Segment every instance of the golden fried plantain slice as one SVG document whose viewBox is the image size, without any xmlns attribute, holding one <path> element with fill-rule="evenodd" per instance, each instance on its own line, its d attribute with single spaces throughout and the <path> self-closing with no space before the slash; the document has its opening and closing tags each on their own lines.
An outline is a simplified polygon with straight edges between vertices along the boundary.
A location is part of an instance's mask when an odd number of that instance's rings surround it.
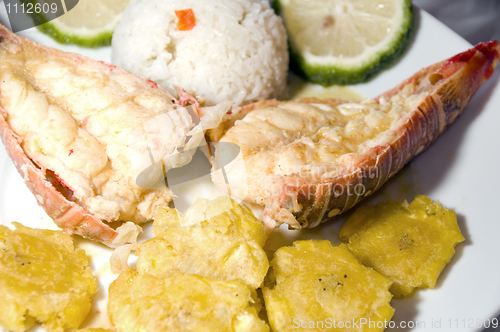
<svg viewBox="0 0 500 332">
<path fill-rule="evenodd" d="M 124 272 L 110 285 L 108 309 L 111 321 L 119 332 L 142 331 L 177 331 L 190 332 L 209 331 L 262 332 L 269 331 L 268 325 L 258 318 L 259 305 L 255 291 L 240 281 L 227 281 L 217 280 L 196 275 L 173 272 L 165 277 L 161 277 L 148 274 L 141 274 L 131 269 Z"/>
<path fill-rule="evenodd" d="M 91 309 L 92 296 L 97 292 L 97 284 L 91 272 L 88 260 L 83 250 L 74 248 L 71 238 L 62 231 L 56 231 L 33 229 L 15 223 L 16 230 L 12 231 L 4 226 L 0 226 L 0 292 L 1 296 L 0 307 L 0 325 L 11 331 L 26 331 L 38 321 L 49 331 L 61 332 L 67 329 L 75 329 L 79 327 Z"/>
<path fill-rule="evenodd" d="M 263 292 L 270 325 L 274 331 L 294 331 L 298 329 L 305 331 L 337 331 L 346 328 L 350 331 L 383 331 L 384 321 L 389 321 L 395 311 L 390 305 L 392 296 L 388 290 L 392 282 L 388 279 L 371 269 L 361 265 L 344 244 L 334 248 L 329 241 L 297 241 L 290 247 L 283 247 L 277 250 L 271 264 L 271 269 L 264 283 Z"/>
<path fill-rule="evenodd" d="M 136 251 L 138 258 L 137 268 L 139 272 L 160 275 L 174 271 L 196 274 L 212 278 L 226 280 L 240 279 L 254 288 L 258 288 L 262 283 L 269 267 L 267 256 L 262 248 L 266 239 L 263 225 L 248 209 L 244 208 L 228 197 L 220 197 L 210 201 L 199 198 L 184 216 L 175 209 L 160 208 L 156 211 L 153 231 L 156 237 L 140 245 Z"/>
<path fill-rule="evenodd" d="M 433 288 L 441 272 L 450 261 L 455 252 L 454 247 L 464 240 L 456 220 L 456 213 L 420 194 L 410 205 L 405 201 L 391 201 L 373 206 L 364 206 L 357 209 L 340 230 L 339 235 L 341 241 L 348 242 L 348 247 L 359 260 L 364 264 L 371 267 L 394 282 L 390 290 L 396 298 L 411 297 L 417 288 Z"/>
</svg>

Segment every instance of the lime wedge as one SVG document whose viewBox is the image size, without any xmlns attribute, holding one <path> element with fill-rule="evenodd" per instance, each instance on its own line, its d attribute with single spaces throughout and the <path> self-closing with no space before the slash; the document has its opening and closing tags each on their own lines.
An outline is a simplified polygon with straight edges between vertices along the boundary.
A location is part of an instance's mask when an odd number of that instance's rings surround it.
<svg viewBox="0 0 500 332">
<path fill-rule="evenodd" d="M 122 13 L 132 0 L 79 0 L 76 6 L 65 14 L 49 22 L 42 12 L 34 17 L 35 23 L 44 23 L 38 26 L 38 29 L 61 43 L 68 44 L 74 44 L 86 47 L 97 47 L 110 45 L 114 28 L 120 18 Z"/>
<path fill-rule="evenodd" d="M 408 43 L 412 27 L 412 6 L 410 0 L 276 0 L 274 4 L 276 11 L 282 16 L 288 33 L 291 58 L 291 68 L 300 75 L 312 82 L 326 86 L 334 84 L 352 84 L 365 81 L 396 59 L 402 52 Z"/>
</svg>

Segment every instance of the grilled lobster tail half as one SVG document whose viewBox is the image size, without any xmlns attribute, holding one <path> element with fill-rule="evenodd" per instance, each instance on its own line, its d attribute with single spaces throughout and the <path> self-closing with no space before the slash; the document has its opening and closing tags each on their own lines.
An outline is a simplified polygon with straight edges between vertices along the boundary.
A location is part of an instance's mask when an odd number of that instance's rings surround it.
<svg viewBox="0 0 500 332">
<path fill-rule="evenodd" d="M 415 156 L 427 148 L 461 113 L 479 87 L 491 76 L 499 58 L 499 44 L 497 40 L 487 43 L 482 43 L 445 61 L 423 69 L 395 88 L 381 95 L 377 99 L 384 98 L 388 99 L 404 90 L 405 86 L 410 85 L 417 87 L 416 91 L 429 91 L 406 117 L 402 119 L 399 128 L 391 132 L 387 132 L 387 143 L 369 148 L 354 156 L 349 156 L 350 162 L 342 174 L 327 181 L 316 183 L 305 183 L 301 186 L 285 186 L 283 194 L 279 199 L 280 206 L 288 206 L 291 197 L 285 193 L 296 192 L 298 202 L 306 208 L 294 214 L 302 227 L 314 227 L 327 217 L 342 213 L 350 209 L 359 201 L 377 190 Z M 336 196 L 334 185 L 346 188 L 353 188 L 363 185 L 364 196 L 358 195 L 354 190 L 345 190 L 343 195 Z M 305 192 L 310 198 L 300 195 Z"/>
<path fill-rule="evenodd" d="M 203 140 L 203 129 L 209 127 L 229 109 L 228 103 L 205 109 L 192 97 L 179 88 L 179 99 L 149 80 L 103 62 L 39 45 L 30 40 L 17 35 L 0 25 L 0 133 L 7 151 L 25 182 L 43 208 L 59 227 L 69 234 L 76 234 L 114 247 L 126 242 L 138 232 L 136 225 L 151 220 L 157 207 L 167 204 L 172 200 L 172 192 L 164 184 L 165 167 L 174 168 L 190 160 L 189 151 Z M 116 230 L 104 222 L 130 221 Z M 212 116 L 196 118 L 194 111 Z M 183 147 L 187 152 L 179 152 Z"/>
<path fill-rule="evenodd" d="M 13 133 L 10 127 L 5 120 L 6 114 L 4 110 L 0 108 L 0 134 L 6 149 L 16 168 L 23 178 L 26 185 L 35 196 L 38 203 L 54 221 L 56 224 L 68 234 L 77 234 L 95 241 L 110 242 L 116 237 L 117 233 L 114 229 L 105 224 L 78 204 L 70 201 L 57 189 L 46 170 L 40 169 L 31 159 L 27 157 L 20 145 L 21 141 L 19 137 Z"/>
<path fill-rule="evenodd" d="M 245 162 L 247 179 L 246 197 L 242 200 L 260 211 L 269 229 L 285 222 L 292 228 L 315 227 L 323 221 L 348 210 L 361 200 L 377 190 L 415 156 L 427 148 L 458 116 L 481 85 L 491 76 L 499 58 L 499 45 L 496 40 L 486 43 L 481 43 L 469 50 L 444 61 L 423 69 L 393 89 L 386 92 L 374 99 L 357 103 L 347 103 L 328 108 L 312 101 L 306 103 L 286 102 L 274 107 L 265 107 L 252 110 L 220 139 L 240 145 Z M 268 138 L 258 146 L 249 139 L 244 139 L 246 133 L 260 127 L 267 131 Z M 351 131 L 353 127 L 367 128 L 373 119 L 377 121 L 368 134 Z M 296 126 L 301 134 L 290 140 L 292 132 L 287 129 Z M 219 186 L 224 186 L 219 176 L 214 173 L 213 180 Z M 283 168 L 287 162 L 301 166 L 288 170 Z M 237 193 L 244 191 L 236 185 L 230 190 Z M 273 131 L 275 126 L 285 134 Z M 287 116 L 277 121 L 280 113 Z M 259 136 L 255 134 L 252 140 L 258 140 Z M 364 140 L 356 136 L 365 136 Z M 380 126 L 385 129 L 377 131 Z"/>
</svg>

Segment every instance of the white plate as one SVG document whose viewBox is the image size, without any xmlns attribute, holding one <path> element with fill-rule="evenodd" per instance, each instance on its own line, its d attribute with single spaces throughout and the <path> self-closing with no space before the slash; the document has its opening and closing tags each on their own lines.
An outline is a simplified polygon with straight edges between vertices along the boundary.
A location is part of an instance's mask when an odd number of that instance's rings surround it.
<svg viewBox="0 0 500 332">
<path fill-rule="evenodd" d="M 456 255 L 443 272 L 435 289 L 417 291 L 413 298 L 391 301 L 396 310 L 393 320 L 399 331 L 434 331 L 439 328 L 448 330 L 479 331 L 489 321 L 500 313 L 500 267 L 498 263 L 500 252 L 500 223 L 496 209 L 499 199 L 500 179 L 496 174 L 500 160 L 500 153 L 496 144 L 500 143 L 500 113 L 497 108 L 500 103 L 499 69 L 479 91 L 456 122 L 426 151 L 413 160 L 379 192 L 364 202 L 373 203 L 390 199 L 413 199 L 416 194 L 424 194 L 456 211 L 459 224 L 466 241 L 457 247 Z M 416 23 L 414 39 L 400 61 L 368 83 L 354 86 L 360 93 L 368 97 L 373 97 L 391 88 L 421 68 L 468 49 L 471 45 L 424 11 L 415 8 Z M 0 223 L 8 225 L 14 220 L 33 227 L 56 229 L 51 220 L 38 205 L 18 174 L 4 149 L 0 147 Z M 93 272 L 99 278 L 100 288 L 90 315 L 83 327 L 105 327 L 110 325 L 105 311 L 108 285 L 116 277 L 110 273 L 108 259 L 111 250 L 86 240 L 76 239 L 76 245 L 86 250 L 91 259 Z M 289 245 L 293 240 L 311 238 L 319 239 L 326 238 L 338 244 L 337 233 L 345 217 L 341 217 L 338 222 L 331 222 L 312 230 L 298 231 L 288 231 L 283 228 L 274 234 L 268 243 L 268 249 L 273 250 L 282 245 Z M 44 45 L 82 54 L 96 59 L 110 61 L 110 47 L 94 50 L 59 44 L 34 29 L 19 33 Z M 186 207 L 199 195 L 199 186 L 191 185 L 177 189 Z M 208 180 L 202 182 L 203 196 L 208 197 L 218 194 Z M 409 328 L 402 325 L 417 327 Z"/>
</svg>

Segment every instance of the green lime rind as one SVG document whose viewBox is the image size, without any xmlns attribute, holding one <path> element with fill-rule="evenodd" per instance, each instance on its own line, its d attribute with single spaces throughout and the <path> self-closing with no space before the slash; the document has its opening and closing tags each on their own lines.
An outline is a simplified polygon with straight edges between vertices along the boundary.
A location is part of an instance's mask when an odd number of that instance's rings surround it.
<svg viewBox="0 0 500 332">
<path fill-rule="evenodd" d="M 35 25 L 39 31 L 49 36 L 58 42 L 62 44 L 72 44 L 84 47 L 91 48 L 97 48 L 111 45 L 113 30 L 100 33 L 100 34 L 92 36 L 84 37 L 72 34 L 62 33 L 52 22 L 47 20 L 43 13 L 38 13 L 32 12 L 31 17 Z M 34 4 L 36 3 L 36 0 L 26 0 L 22 2 L 30 2 Z"/>
<path fill-rule="evenodd" d="M 62 44 L 73 44 L 84 47 L 91 48 L 97 48 L 111 45 L 111 41 L 113 33 L 113 31 L 104 32 L 94 36 L 90 37 L 80 37 L 76 35 L 68 34 L 63 33 L 58 30 L 55 25 L 50 22 L 48 22 L 37 26 L 38 30 L 48 35 L 58 42 Z"/>
<path fill-rule="evenodd" d="M 290 35 L 288 41 L 290 56 L 290 69 L 297 74 L 306 80 L 323 86 L 340 85 L 347 85 L 366 82 L 372 78 L 381 71 L 388 67 L 400 57 L 408 45 L 413 31 L 413 10 L 411 0 L 405 0 L 404 15 L 405 18 L 398 34 L 387 48 L 383 49 L 355 67 L 350 67 L 331 65 L 321 65 L 311 64 L 307 62 L 299 51 L 295 49 Z M 275 1 L 273 6 L 277 14 L 282 12 L 280 1 Z"/>
</svg>

